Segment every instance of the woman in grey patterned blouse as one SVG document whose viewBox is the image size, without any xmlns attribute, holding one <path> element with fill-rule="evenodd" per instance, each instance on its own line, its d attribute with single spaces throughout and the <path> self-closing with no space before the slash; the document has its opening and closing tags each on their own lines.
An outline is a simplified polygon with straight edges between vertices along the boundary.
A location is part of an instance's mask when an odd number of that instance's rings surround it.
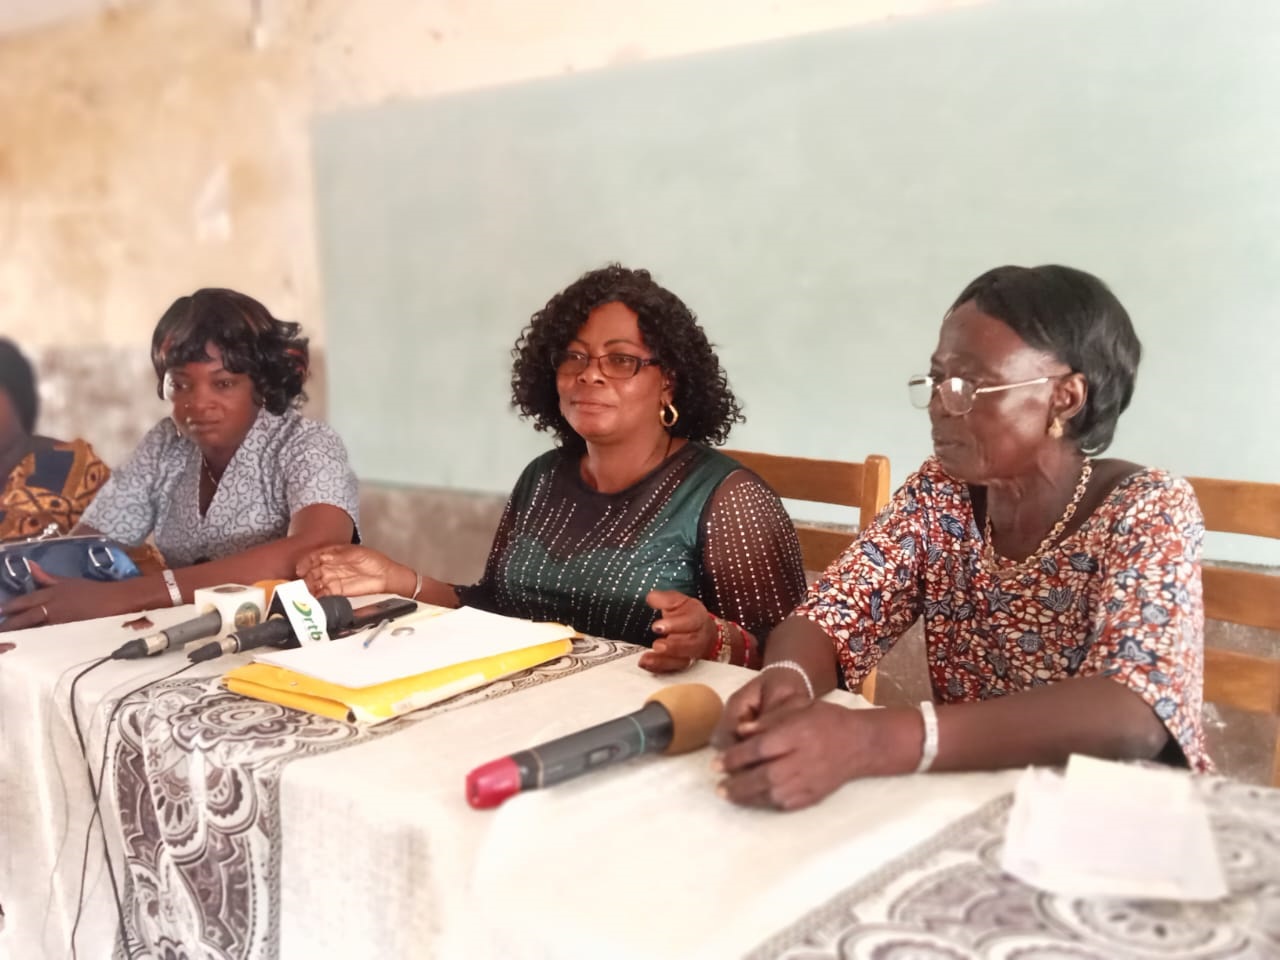
<svg viewBox="0 0 1280 960">
<path fill-rule="evenodd" d="M 162 316 L 153 335 L 151 353 L 161 396 L 173 403 L 172 413 L 149 431 L 127 462 L 112 474 L 72 533 L 100 533 L 132 546 L 152 536 L 167 565 L 164 572 L 115 583 L 44 580 L 46 587 L 5 604 L 3 631 L 166 606 L 189 600 L 197 587 L 291 577 L 301 556 L 319 547 L 356 541 L 357 483 L 341 439 L 328 427 L 298 414 L 309 366 L 308 345 L 297 324 L 279 321 L 258 301 L 229 289 L 203 289 L 177 300 Z"/>
</svg>

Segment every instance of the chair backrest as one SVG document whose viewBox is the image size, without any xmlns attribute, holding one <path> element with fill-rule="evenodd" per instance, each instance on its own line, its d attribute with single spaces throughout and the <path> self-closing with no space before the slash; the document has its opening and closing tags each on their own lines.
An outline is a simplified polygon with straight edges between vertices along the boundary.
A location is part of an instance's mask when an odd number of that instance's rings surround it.
<svg viewBox="0 0 1280 960">
<path fill-rule="evenodd" d="M 1280 484 L 1273 484 L 1192 477 L 1188 478 L 1196 494 L 1208 530 L 1280 539 Z M 1207 563 L 1203 569 L 1206 617 L 1280 631 L 1280 577 L 1255 571 L 1227 568 Z"/>
<path fill-rule="evenodd" d="M 775 455 L 750 451 L 724 450 L 723 452 L 757 474 L 785 499 L 849 506 L 858 510 L 858 530 L 864 529 L 889 500 L 891 494 L 889 460 L 882 455 L 870 455 L 861 463 Z M 805 569 L 821 571 L 837 558 L 854 538 L 856 531 L 836 529 L 799 520 L 795 522 Z"/>
<path fill-rule="evenodd" d="M 1207 530 L 1280 539 L 1280 484 L 1274 484 L 1193 477 L 1189 479 L 1199 502 Z M 1215 648 L 1205 649 L 1205 700 L 1252 712 L 1280 716 L 1280 660 Z M 1202 568 L 1206 617 L 1280 632 L 1280 575 L 1206 564 Z M 1272 784 L 1280 787 L 1280 736 L 1277 736 L 1272 769 Z"/>
<path fill-rule="evenodd" d="M 858 510 L 858 530 L 865 529 L 891 496 L 889 460 L 881 455 L 870 455 L 861 463 L 775 455 L 748 451 L 724 450 L 723 452 L 757 474 L 783 498 L 852 507 Z M 805 570 L 824 571 L 845 550 L 858 531 L 828 527 L 793 519 L 801 549 Z M 858 691 L 867 701 L 875 703 L 877 672 L 873 670 L 863 680 Z"/>
</svg>

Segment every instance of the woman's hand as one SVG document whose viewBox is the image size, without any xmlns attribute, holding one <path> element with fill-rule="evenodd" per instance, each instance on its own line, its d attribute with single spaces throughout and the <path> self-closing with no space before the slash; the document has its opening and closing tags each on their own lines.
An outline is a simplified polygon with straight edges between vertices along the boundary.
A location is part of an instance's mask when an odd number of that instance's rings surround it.
<svg viewBox="0 0 1280 960">
<path fill-rule="evenodd" d="M 297 575 L 305 581 L 310 592 L 316 597 L 331 596 L 355 596 L 380 593 L 391 593 L 408 597 L 413 591 L 418 578 L 413 570 L 371 549 L 359 546 L 337 546 L 318 549 L 304 556 L 297 566 Z"/>
<path fill-rule="evenodd" d="M 811 700 L 806 683 L 794 669 L 777 668 L 762 671 L 729 698 L 710 742 L 715 748 L 723 750 L 759 731 L 761 717 L 780 711 L 793 712 L 810 704 Z"/>
<path fill-rule="evenodd" d="M 700 601 L 676 591 L 654 591 L 647 593 L 646 602 L 662 615 L 654 623 L 652 628 L 657 637 L 651 650 L 643 654 L 638 662 L 641 667 L 655 673 L 677 672 L 687 669 L 710 651 L 715 641 L 716 627 L 713 618 Z"/>
<path fill-rule="evenodd" d="M 813 805 L 853 778 L 911 773 L 919 760 L 924 728 L 918 712 L 909 708 L 885 709 L 851 709 L 818 700 L 800 709 L 777 709 L 756 720 L 756 731 L 744 740 L 727 748 L 717 758 L 714 768 L 725 775 L 716 791 L 736 804 L 791 810 Z"/>
<path fill-rule="evenodd" d="M 41 589 L 13 598 L 0 607 L 0 633 L 51 624 L 74 622 L 135 611 L 147 603 L 139 594 L 134 581 L 104 582 L 75 578 L 61 578 L 48 574 L 33 562 L 31 566 L 33 578 Z"/>
</svg>

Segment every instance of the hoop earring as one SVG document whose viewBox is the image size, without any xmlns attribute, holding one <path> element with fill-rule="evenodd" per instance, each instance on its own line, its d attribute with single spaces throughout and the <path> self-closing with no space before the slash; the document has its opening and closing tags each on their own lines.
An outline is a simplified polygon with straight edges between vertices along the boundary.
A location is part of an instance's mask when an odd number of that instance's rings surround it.
<svg viewBox="0 0 1280 960">
<path fill-rule="evenodd" d="M 1049 426 L 1047 433 L 1050 438 L 1059 439 L 1064 435 L 1064 429 L 1060 418 L 1055 417 Z"/>
<path fill-rule="evenodd" d="M 675 425 L 679 418 L 679 411 L 672 403 L 668 403 L 659 410 L 659 417 L 660 421 L 665 428 L 669 429 Z"/>
</svg>

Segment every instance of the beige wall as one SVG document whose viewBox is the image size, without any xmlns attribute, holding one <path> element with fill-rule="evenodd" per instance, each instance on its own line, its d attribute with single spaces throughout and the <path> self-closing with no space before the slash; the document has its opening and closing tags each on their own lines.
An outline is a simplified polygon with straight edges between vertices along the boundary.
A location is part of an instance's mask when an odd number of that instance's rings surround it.
<svg viewBox="0 0 1280 960">
<path fill-rule="evenodd" d="M 230 285 L 260 297 L 280 316 L 302 320 L 316 341 L 324 341 L 307 124 L 313 112 L 398 97 L 418 96 L 694 51 L 959 6 L 975 0 L 607 0 L 263 0 L 256 46 L 248 0 L 116 0 L 97 14 L 0 39 L 0 330 L 19 337 L 31 352 L 60 343 L 142 346 L 161 310 L 175 297 L 200 285 Z"/>
</svg>

